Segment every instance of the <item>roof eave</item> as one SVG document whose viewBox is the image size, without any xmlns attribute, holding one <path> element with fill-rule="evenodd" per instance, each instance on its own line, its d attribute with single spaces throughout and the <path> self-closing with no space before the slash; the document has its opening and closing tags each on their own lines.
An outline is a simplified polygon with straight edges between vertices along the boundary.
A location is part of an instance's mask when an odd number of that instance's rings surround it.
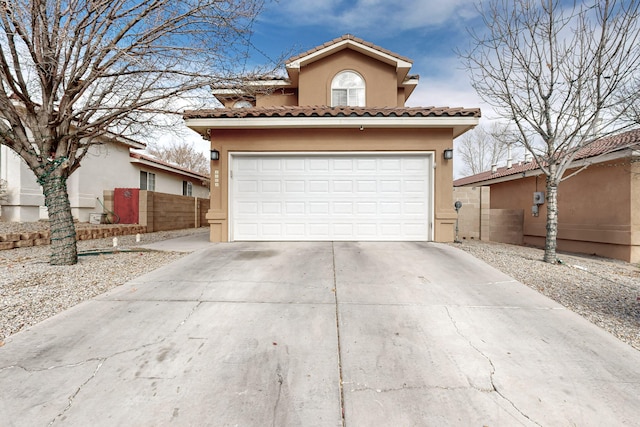
<svg viewBox="0 0 640 427">
<path fill-rule="evenodd" d="M 194 172 L 190 172 L 183 169 L 155 162 L 151 160 L 144 158 L 134 157 L 130 157 L 130 162 L 148 166 L 152 168 L 169 172 L 179 175 L 194 178 L 201 181 L 205 181 L 209 180 L 209 177 Z"/>
<path fill-rule="evenodd" d="M 437 116 L 435 117 L 281 117 L 219 118 L 188 118 L 184 120 L 188 127 L 204 136 L 208 129 L 247 129 L 290 128 L 295 129 L 306 128 L 311 129 L 334 128 L 361 128 L 365 129 L 388 128 L 396 129 L 407 128 L 449 128 L 453 129 L 454 138 L 478 125 L 479 117 L 467 117 L 453 116 L 449 117 Z"/>
</svg>

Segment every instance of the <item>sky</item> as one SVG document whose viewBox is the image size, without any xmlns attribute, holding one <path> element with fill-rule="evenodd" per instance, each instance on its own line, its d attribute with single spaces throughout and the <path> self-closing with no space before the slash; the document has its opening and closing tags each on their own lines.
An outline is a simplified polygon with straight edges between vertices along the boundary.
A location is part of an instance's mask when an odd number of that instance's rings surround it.
<svg viewBox="0 0 640 427">
<path fill-rule="evenodd" d="M 387 0 L 279 0 L 268 3 L 254 25 L 254 33 L 251 39 L 254 49 L 250 52 L 252 61 L 266 63 L 285 55 L 291 57 L 348 33 L 413 60 L 412 74 L 420 74 L 420 83 L 407 102 L 407 106 L 483 107 L 482 102 L 470 85 L 468 76 L 454 50 L 467 49 L 469 37 L 466 29 L 482 25 L 472 0 L 404 0 L 399 2 Z"/>
</svg>

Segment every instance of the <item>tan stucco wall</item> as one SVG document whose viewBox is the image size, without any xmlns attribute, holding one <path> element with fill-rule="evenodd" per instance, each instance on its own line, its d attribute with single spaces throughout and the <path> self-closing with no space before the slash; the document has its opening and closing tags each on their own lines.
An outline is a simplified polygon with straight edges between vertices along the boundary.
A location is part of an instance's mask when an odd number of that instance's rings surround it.
<svg viewBox="0 0 640 427">
<path fill-rule="evenodd" d="M 462 206 L 458 214 L 458 238 L 461 240 L 489 240 L 490 230 L 489 226 L 490 222 L 490 187 L 458 187 L 454 189 L 453 195 L 454 201 L 460 201 Z"/>
<path fill-rule="evenodd" d="M 640 208 L 639 176 L 632 173 L 631 168 L 637 169 L 637 164 L 631 164 L 625 158 L 599 164 L 592 165 L 587 169 L 561 183 L 558 192 L 559 225 L 558 236 L 558 249 L 562 251 L 585 253 L 620 259 L 631 262 L 640 262 L 638 256 L 640 220 L 637 213 Z M 524 243 L 543 247 L 546 233 L 546 203 L 540 206 L 538 217 L 532 217 L 533 191 L 545 191 L 545 177 L 542 175 L 491 185 L 491 209 L 511 209 L 516 208 L 524 210 Z"/>
<path fill-rule="evenodd" d="M 631 235 L 630 262 L 636 263 L 640 263 L 640 158 L 634 158 L 630 166 L 630 199 L 631 231 Z"/>
<path fill-rule="evenodd" d="M 278 151 L 282 152 L 363 151 L 433 151 L 436 165 L 434 172 L 434 241 L 451 242 L 454 236 L 455 215 L 452 192 L 453 168 L 452 162 L 443 159 L 443 150 L 452 146 L 452 129 L 368 129 L 362 130 L 351 128 L 347 129 L 231 129 L 212 130 L 211 148 L 220 151 L 220 160 L 211 162 L 211 205 L 207 218 L 211 226 L 211 242 L 229 241 L 228 230 L 228 164 L 230 152 L 261 152 Z"/>
<path fill-rule="evenodd" d="M 299 106 L 331 105 L 331 82 L 335 75 L 342 71 L 349 70 L 354 70 L 364 78 L 366 87 L 366 107 L 375 107 L 404 106 L 399 102 L 397 76 L 395 68 L 387 64 L 350 49 L 344 49 L 328 57 L 305 66 L 300 70 L 299 89 Z"/>
<path fill-rule="evenodd" d="M 267 94 L 260 94 L 256 95 L 256 106 L 259 107 L 284 106 L 298 106 L 298 98 L 297 91 L 289 89 L 285 90 L 277 90 L 271 93 Z"/>
</svg>

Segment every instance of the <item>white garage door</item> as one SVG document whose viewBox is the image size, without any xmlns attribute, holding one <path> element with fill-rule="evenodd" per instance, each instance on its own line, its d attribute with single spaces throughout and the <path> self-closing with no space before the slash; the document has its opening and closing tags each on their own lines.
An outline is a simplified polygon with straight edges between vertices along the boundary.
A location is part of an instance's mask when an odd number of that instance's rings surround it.
<svg viewBox="0 0 640 427">
<path fill-rule="evenodd" d="M 351 154 L 309 154 L 247 155 L 232 155 L 232 168 L 230 186 L 231 217 L 230 230 L 232 240 L 242 240 L 381 241 L 430 241 L 431 195 L 430 171 L 431 159 L 429 154 Z"/>
</svg>

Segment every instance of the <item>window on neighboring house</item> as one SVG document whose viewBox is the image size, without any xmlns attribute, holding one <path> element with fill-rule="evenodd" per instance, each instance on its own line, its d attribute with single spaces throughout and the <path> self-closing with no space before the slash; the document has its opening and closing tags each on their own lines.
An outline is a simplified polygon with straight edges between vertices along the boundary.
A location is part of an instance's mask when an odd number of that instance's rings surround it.
<svg viewBox="0 0 640 427">
<path fill-rule="evenodd" d="M 155 190 L 155 179 L 156 177 L 154 173 L 147 172 L 143 171 L 140 171 L 140 190 L 156 191 Z"/>
<path fill-rule="evenodd" d="M 356 106 L 365 107 L 365 83 L 363 78 L 358 74 L 352 71 L 342 71 L 333 78 L 331 86 L 331 94 L 332 98 L 331 103 L 332 106 Z"/>
<path fill-rule="evenodd" d="M 183 195 L 186 196 L 192 196 L 192 188 L 193 186 L 191 182 L 187 181 L 183 181 Z"/>
</svg>

